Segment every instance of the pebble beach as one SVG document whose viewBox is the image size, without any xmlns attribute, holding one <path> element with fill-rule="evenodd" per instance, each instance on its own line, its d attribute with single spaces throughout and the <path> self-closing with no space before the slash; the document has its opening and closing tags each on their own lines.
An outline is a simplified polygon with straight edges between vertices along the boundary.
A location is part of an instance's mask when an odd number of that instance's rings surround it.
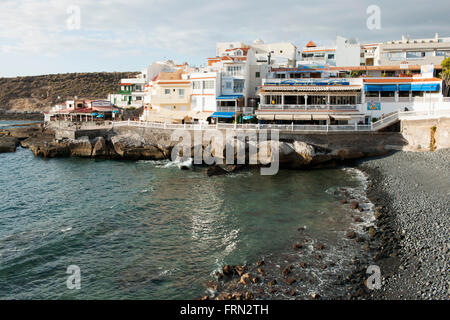
<svg viewBox="0 0 450 320">
<path fill-rule="evenodd" d="M 380 267 L 382 276 L 382 284 L 381 289 L 370 292 L 369 299 L 421 299 L 446 300 L 450 298 L 450 279 L 448 271 L 450 258 L 449 250 L 450 244 L 449 238 L 450 226 L 450 149 L 445 149 L 434 152 L 417 153 L 409 152 L 397 152 L 391 155 L 375 159 L 366 160 L 359 165 L 360 169 L 368 174 L 371 182 L 369 188 L 368 195 L 377 208 L 378 248 L 374 258 L 376 264 Z"/>
</svg>

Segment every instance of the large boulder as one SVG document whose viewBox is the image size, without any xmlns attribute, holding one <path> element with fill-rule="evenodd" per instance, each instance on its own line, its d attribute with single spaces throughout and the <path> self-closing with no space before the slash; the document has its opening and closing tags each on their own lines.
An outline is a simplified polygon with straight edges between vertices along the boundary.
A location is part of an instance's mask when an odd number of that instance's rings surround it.
<svg viewBox="0 0 450 320">
<path fill-rule="evenodd" d="M 97 158 L 113 158 L 117 157 L 117 154 L 112 146 L 110 146 L 109 141 L 102 137 L 96 137 L 92 142 L 93 147 L 92 152 L 92 157 Z"/>
<path fill-rule="evenodd" d="M 0 136 L 0 153 L 15 152 L 18 145 L 19 145 L 19 141 L 17 138 L 10 136 L 2 135 L 4 136 Z"/>
<path fill-rule="evenodd" d="M 161 160 L 166 159 L 166 155 L 158 146 L 149 144 L 146 143 L 145 139 L 138 135 L 128 135 L 124 136 L 113 136 L 111 139 L 114 151 L 123 159 L 136 160 Z"/>
<path fill-rule="evenodd" d="M 71 151 L 71 156 L 78 157 L 91 157 L 92 155 L 92 145 L 88 137 L 82 137 L 82 138 L 75 140 L 71 140 L 69 143 L 70 153 Z"/>
<path fill-rule="evenodd" d="M 64 142 L 58 143 L 60 142 L 54 142 L 52 143 L 46 143 L 43 145 L 32 145 L 30 148 L 34 154 L 35 156 L 39 156 L 45 158 L 68 157 L 70 157 L 71 153 L 71 151 L 68 143 Z"/>
</svg>

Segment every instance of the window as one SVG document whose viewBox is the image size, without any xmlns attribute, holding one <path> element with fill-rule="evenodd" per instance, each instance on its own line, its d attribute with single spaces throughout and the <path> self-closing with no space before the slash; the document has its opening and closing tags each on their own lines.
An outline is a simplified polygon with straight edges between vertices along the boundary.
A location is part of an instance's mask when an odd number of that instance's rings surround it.
<svg viewBox="0 0 450 320">
<path fill-rule="evenodd" d="M 232 82 L 231 81 L 227 81 L 226 83 L 225 81 L 225 88 L 227 89 L 231 89 L 232 85 Z"/>
<path fill-rule="evenodd" d="M 407 52 L 406 54 L 406 58 L 409 59 L 420 59 L 424 57 L 425 57 L 425 52 Z"/>
<path fill-rule="evenodd" d="M 182 89 L 177 90 L 179 91 L 179 96 L 184 96 L 185 92 L 185 91 L 186 90 Z"/>
<path fill-rule="evenodd" d="M 260 72 L 256 72 L 255 75 L 256 78 L 260 78 Z"/>
<path fill-rule="evenodd" d="M 166 95 L 170 94 L 170 89 L 165 89 L 165 91 L 164 91 Z"/>
<path fill-rule="evenodd" d="M 335 59 L 335 54 L 328 54 L 328 59 L 332 60 Z"/>
<path fill-rule="evenodd" d="M 236 79 L 234 80 L 233 91 L 236 93 L 242 93 L 244 88 L 244 80 L 240 79 Z"/>
<path fill-rule="evenodd" d="M 450 57 L 450 51 L 436 51 L 436 56 L 446 57 Z"/>
<path fill-rule="evenodd" d="M 137 101 L 141 101 L 142 99 L 142 97 L 140 96 L 136 96 L 135 99 Z"/>
<path fill-rule="evenodd" d="M 201 89 L 201 81 L 193 81 L 192 83 L 192 87 L 194 90 L 197 89 Z"/>
<path fill-rule="evenodd" d="M 214 80 L 207 80 L 203 81 L 203 88 L 206 89 L 214 89 L 215 85 L 214 87 Z"/>
<path fill-rule="evenodd" d="M 392 53 L 386 53 L 386 57 L 390 60 L 394 61 L 403 60 L 405 59 L 405 55 L 404 52 L 394 52 Z"/>
</svg>

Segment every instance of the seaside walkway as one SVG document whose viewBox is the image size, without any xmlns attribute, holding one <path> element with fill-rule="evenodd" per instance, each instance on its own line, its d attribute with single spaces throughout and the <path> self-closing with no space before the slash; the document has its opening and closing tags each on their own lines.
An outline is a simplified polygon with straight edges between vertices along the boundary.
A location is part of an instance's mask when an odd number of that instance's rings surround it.
<svg viewBox="0 0 450 320">
<path fill-rule="evenodd" d="M 393 113 L 371 124 L 367 125 L 353 124 L 355 125 L 306 125 L 284 124 L 235 124 L 219 123 L 211 125 L 207 124 L 172 124 L 152 122 L 136 121 L 111 121 L 100 124 L 93 122 L 83 122 L 79 125 L 67 126 L 63 126 L 63 130 L 83 131 L 84 130 L 109 130 L 115 127 L 120 127 L 124 126 L 161 129 L 169 129 L 173 130 L 177 129 L 194 130 L 224 130 L 228 129 L 235 130 L 278 130 L 286 132 L 295 132 L 299 133 L 312 132 L 322 133 L 333 132 L 374 132 L 379 131 L 402 120 L 415 120 L 434 119 L 442 117 L 450 117 L 450 110 L 438 110 L 440 111 L 428 112 L 417 111 L 397 112 Z M 53 126 L 55 128 L 62 126 L 56 122 Z"/>
</svg>

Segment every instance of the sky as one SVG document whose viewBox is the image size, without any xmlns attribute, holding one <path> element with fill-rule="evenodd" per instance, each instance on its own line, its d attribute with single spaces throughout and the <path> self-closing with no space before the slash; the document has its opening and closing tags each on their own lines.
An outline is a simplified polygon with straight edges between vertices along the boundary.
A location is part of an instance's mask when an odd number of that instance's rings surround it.
<svg viewBox="0 0 450 320">
<path fill-rule="evenodd" d="M 319 45 L 332 45 L 337 35 L 357 39 L 364 43 L 401 39 L 402 34 L 417 38 L 432 38 L 436 32 L 443 36 L 450 37 L 450 0 L 411 1 L 399 0 L 323 0 L 319 1 L 287 0 L 278 1 L 270 0 L 108 0 L 0 0 L 0 77 L 8 77 L 72 72 L 139 71 L 156 60 L 171 59 L 178 63 L 188 62 L 198 66 L 206 63 L 206 58 L 215 56 L 215 42 L 238 41 L 250 43 L 259 38 L 267 42 L 291 42 L 300 49 L 311 39 Z M 368 28 L 367 20 L 374 16 L 366 11 L 371 4 L 380 8 L 380 28 Z"/>
</svg>

